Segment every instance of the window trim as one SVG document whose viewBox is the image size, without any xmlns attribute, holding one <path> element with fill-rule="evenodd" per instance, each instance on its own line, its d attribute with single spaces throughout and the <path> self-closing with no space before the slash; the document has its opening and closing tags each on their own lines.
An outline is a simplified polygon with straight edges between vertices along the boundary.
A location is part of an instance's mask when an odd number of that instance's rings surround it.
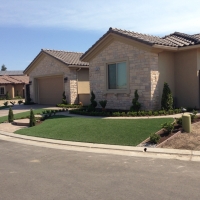
<svg viewBox="0 0 200 200">
<path fill-rule="evenodd" d="M 0 86 L 0 95 L 5 95 L 6 94 L 6 90 L 5 86 Z M 1 88 L 4 88 L 4 94 L 1 94 Z"/>
<path fill-rule="evenodd" d="M 123 59 L 119 59 L 111 60 L 108 61 L 104 64 L 105 68 L 105 76 L 104 74 L 105 80 L 104 78 L 105 84 L 105 94 L 110 93 L 119 94 L 117 93 L 122 93 L 129 94 L 130 92 L 130 84 L 129 73 L 130 69 L 129 62 L 128 58 L 121 58 Z M 126 64 L 126 68 L 127 72 L 126 70 L 127 82 L 127 88 L 125 89 L 109 89 L 108 86 L 108 65 L 111 64 L 119 63 L 121 62 L 125 62 Z"/>
</svg>

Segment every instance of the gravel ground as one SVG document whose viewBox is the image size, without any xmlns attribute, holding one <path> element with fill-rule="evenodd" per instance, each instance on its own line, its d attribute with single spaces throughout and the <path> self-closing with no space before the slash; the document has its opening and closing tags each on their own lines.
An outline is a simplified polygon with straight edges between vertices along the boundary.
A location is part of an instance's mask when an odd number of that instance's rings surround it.
<svg viewBox="0 0 200 200">
<path fill-rule="evenodd" d="M 168 141 L 160 147 L 162 147 L 162 148 L 179 149 L 196 150 L 200 150 L 200 122 L 198 122 L 193 124 L 192 125 L 192 132 L 190 133 L 182 133 L 177 136 L 173 139 Z"/>
</svg>

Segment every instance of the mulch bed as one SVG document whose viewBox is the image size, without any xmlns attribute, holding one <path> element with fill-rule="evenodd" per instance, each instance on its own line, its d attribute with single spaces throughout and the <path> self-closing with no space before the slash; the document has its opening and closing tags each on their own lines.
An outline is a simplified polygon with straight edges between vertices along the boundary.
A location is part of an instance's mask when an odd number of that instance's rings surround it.
<svg viewBox="0 0 200 200">
<path fill-rule="evenodd" d="M 150 146 L 155 147 L 167 140 L 171 137 L 175 135 L 175 134 L 179 132 L 183 132 L 183 130 L 182 126 L 181 126 L 177 124 L 176 123 L 173 131 L 173 132 L 169 134 L 170 133 L 165 133 L 167 132 L 163 130 L 165 129 L 162 129 L 156 133 L 156 134 L 160 135 L 160 139 L 158 143 L 156 144 L 158 145 L 154 145 L 149 142 L 149 140 L 146 140 L 143 142 L 144 146 Z M 200 122 L 200 116 L 198 116 L 193 120 L 192 124 L 195 123 Z"/>
</svg>

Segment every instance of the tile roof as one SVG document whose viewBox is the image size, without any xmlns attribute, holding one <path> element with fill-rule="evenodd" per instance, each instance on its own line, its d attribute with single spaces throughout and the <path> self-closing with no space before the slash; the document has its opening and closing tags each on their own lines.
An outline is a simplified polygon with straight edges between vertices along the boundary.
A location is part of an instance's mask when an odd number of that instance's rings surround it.
<svg viewBox="0 0 200 200">
<path fill-rule="evenodd" d="M 42 51 L 46 53 L 63 62 L 68 65 L 74 65 L 85 66 L 89 66 L 89 63 L 81 61 L 80 62 L 80 57 L 84 54 L 82 53 L 74 52 L 70 52 L 54 50 L 42 49 Z"/>
<path fill-rule="evenodd" d="M 137 41 L 151 46 L 155 45 L 159 45 L 171 47 L 177 47 L 177 48 L 191 45 L 195 45 L 200 44 L 200 34 L 192 35 L 181 33 L 179 32 L 175 32 L 169 35 L 162 37 L 155 36 L 146 34 L 139 33 L 131 31 L 124 30 L 115 28 L 109 28 L 109 30 L 93 45 L 82 55 L 80 59 L 81 59 L 91 50 L 97 45 L 101 42 L 101 40 L 111 33 L 118 35 Z"/>
<path fill-rule="evenodd" d="M 0 71 L 0 76 L 8 75 L 11 76 L 19 76 L 22 75 L 20 76 L 24 75 L 23 72 L 23 70 L 19 70 L 17 71 Z"/>
<path fill-rule="evenodd" d="M 29 82 L 29 78 L 30 77 L 26 76 L 22 75 L 24 76 L 0 76 L 0 84 L 28 84 Z"/>
</svg>

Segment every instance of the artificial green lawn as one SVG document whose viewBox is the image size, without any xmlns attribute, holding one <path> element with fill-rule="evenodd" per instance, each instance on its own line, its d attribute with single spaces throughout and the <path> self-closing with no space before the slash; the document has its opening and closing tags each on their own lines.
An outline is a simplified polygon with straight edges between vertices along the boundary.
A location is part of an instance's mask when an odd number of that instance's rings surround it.
<svg viewBox="0 0 200 200">
<path fill-rule="evenodd" d="M 106 144 L 125 145 L 134 146 L 138 144 L 148 137 L 152 133 L 154 133 L 161 129 L 161 124 L 168 122 L 173 122 L 172 118 L 146 119 L 111 119 L 89 118 L 72 117 L 60 116 L 55 116 L 46 120 L 41 124 L 34 127 L 22 129 L 15 132 L 15 133 L 25 135 L 62 140 L 95 143 Z"/>
<path fill-rule="evenodd" d="M 19 119 L 23 117 L 26 117 L 30 115 L 30 111 L 26 111 L 28 112 L 17 113 L 19 114 L 14 114 L 14 119 Z M 4 117 L 0 117 L 0 123 L 4 122 L 8 120 L 8 116 L 2 116 Z M 46 110 L 44 109 L 36 109 L 32 111 L 34 112 L 34 114 L 42 113 L 42 111 Z M 9 109 L 8 112 L 9 114 Z"/>
</svg>

